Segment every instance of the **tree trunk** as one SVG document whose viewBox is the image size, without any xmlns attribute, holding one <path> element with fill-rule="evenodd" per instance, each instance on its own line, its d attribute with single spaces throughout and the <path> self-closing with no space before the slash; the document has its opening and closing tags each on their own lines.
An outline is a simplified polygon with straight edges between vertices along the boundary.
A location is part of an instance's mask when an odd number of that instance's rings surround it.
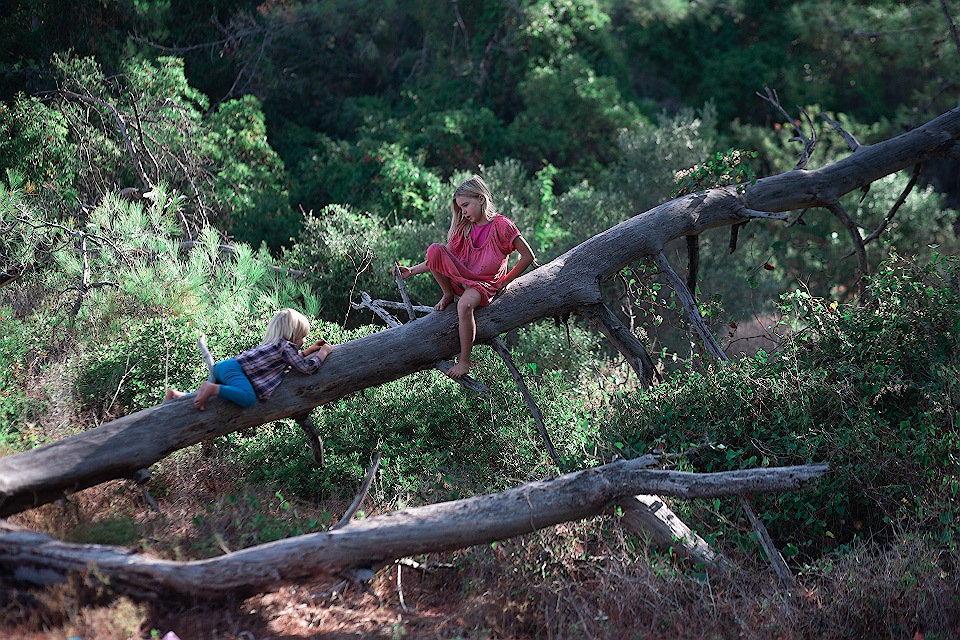
<svg viewBox="0 0 960 640">
<path fill-rule="evenodd" d="M 292 373 L 270 401 L 246 410 L 214 397 L 202 413 L 193 408 L 190 397 L 140 411 L 94 429 L 27 452 L 0 458 L 0 517 L 55 500 L 67 492 L 80 490 L 110 479 L 128 477 L 174 451 L 218 435 L 296 415 L 364 388 L 378 385 L 433 366 L 436 361 L 459 352 L 456 309 L 452 306 L 414 322 L 338 345 L 317 374 L 307 377 Z M 575 247 L 553 261 L 517 279 L 493 304 L 476 310 L 477 343 L 486 342 L 514 328 L 545 318 L 601 305 L 600 284 L 640 258 L 657 255 L 669 241 L 784 211 L 834 205 L 840 196 L 931 157 L 957 155 L 956 139 L 960 133 L 960 106 L 914 130 L 875 145 L 862 146 L 845 159 L 815 170 L 796 170 L 756 181 L 739 193 L 735 187 L 718 188 L 681 197 L 633 217 Z"/>
<path fill-rule="evenodd" d="M 828 465 L 811 465 L 702 474 L 643 469 L 651 461 L 645 458 L 621 461 L 547 480 L 532 482 L 501 493 L 408 509 L 353 522 L 343 528 L 276 541 L 210 559 L 185 562 L 157 559 L 115 547 L 64 543 L 38 533 L 21 530 L 0 521 L 0 573 L 20 582 L 41 585 L 62 581 L 73 572 L 88 572 L 95 577 L 108 580 L 111 587 L 137 596 L 171 594 L 190 598 L 221 599 L 262 591 L 286 583 L 339 574 L 369 576 L 378 568 L 401 557 L 483 544 L 535 531 L 546 527 L 599 514 L 610 502 L 638 494 L 654 494 L 690 498 L 700 498 L 796 490 L 826 473 Z"/>
</svg>

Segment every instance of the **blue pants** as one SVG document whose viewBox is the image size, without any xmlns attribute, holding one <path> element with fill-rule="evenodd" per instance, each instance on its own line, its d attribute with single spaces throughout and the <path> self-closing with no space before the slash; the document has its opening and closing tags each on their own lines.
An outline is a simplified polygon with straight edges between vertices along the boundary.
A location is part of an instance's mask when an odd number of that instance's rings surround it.
<svg viewBox="0 0 960 640">
<path fill-rule="evenodd" d="M 255 392 L 251 383 L 244 373 L 240 364 L 234 358 L 217 362 L 214 366 L 215 382 L 220 385 L 218 395 L 222 398 L 233 402 L 245 408 L 253 405 L 256 400 Z"/>
</svg>

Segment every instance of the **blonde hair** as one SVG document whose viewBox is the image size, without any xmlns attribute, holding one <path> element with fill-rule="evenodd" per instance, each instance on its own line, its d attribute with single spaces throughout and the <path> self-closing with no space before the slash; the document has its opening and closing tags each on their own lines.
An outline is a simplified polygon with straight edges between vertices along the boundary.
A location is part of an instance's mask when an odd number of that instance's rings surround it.
<svg viewBox="0 0 960 640">
<path fill-rule="evenodd" d="M 292 341 L 305 337 L 310 332 L 310 323 L 302 313 L 291 308 L 285 308 L 275 314 L 268 325 L 262 344 L 273 344 L 283 340 Z"/>
<path fill-rule="evenodd" d="M 455 191 L 452 201 L 452 209 L 453 213 L 450 228 L 448 234 L 448 242 L 452 241 L 457 234 L 461 234 L 464 238 L 468 238 L 473 227 L 473 223 L 463 217 L 461 209 L 457 203 L 457 198 L 462 196 L 473 197 L 480 200 L 481 210 L 486 220 L 490 221 L 498 214 L 489 187 L 481 177 L 475 176 L 460 184 Z"/>
</svg>

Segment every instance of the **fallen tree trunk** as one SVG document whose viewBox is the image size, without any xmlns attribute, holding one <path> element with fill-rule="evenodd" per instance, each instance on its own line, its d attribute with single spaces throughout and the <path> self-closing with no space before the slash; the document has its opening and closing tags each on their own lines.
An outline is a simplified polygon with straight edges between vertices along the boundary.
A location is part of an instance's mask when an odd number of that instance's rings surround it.
<svg viewBox="0 0 960 640">
<path fill-rule="evenodd" d="M 336 346 L 319 373 L 308 377 L 291 374 L 271 400 L 246 409 L 212 398 L 204 412 L 195 411 L 189 397 L 141 411 L 102 426 L 31 451 L 0 458 L 0 518 L 111 479 L 128 477 L 174 451 L 210 438 L 304 412 L 364 388 L 375 386 L 433 366 L 438 359 L 452 356 L 459 351 L 456 310 L 452 307 L 413 322 Z M 601 302 L 600 285 L 622 268 L 645 256 L 656 256 L 669 241 L 755 218 L 778 218 L 777 212 L 834 205 L 840 196 L 867 185 L 877 179 L 933 157 L 958 155 L 956 140 L 960 132 L 960 106 L 914 130 L 875 145 L 860 146 L 849 157 L 816 170 L 796 170 L 759 180 L 739 191 L 733 187 L 718 188 L 681 197 L 625 221 L 575 247 L 553 261 L 517 279 L 494 303 L 476 311 L 477 342 L 486 342 L 510 330 L 547 317 L 596 308 Z M 635 361 L 638 355 L 631 351 L 627 356 Z"/>
<path fill-rule="evenodd" d="M 71 574 L 87 572 L 118 590 L 137 596 L 172 595 L 204 599 L 224 599 L 267 590 L 283 584 L 312 579 L 322 575 L 368 575 L 393 560 L 413 555 L 467 547 L 521 535 L 563 522 L 597 515 L 611 502 L 637 494 L 654 494 L 690 498 L 701 498 L 796 490 L 826 473 L 828 465 L 810 465 L 701 474 L 645 469 L 653 456 L 617 462 L 547 480 L 529 483 L 501 493 L 408 509 L 353 522 L 343 528 L 281 540 L 210 559 L 185 562 L 157 559 L 115 547 L 63 543 L 38 533 L 18 529 L 0 521 L 0 574 L 20 583 L 43 585 L 65 580 Z"/>
</svg>

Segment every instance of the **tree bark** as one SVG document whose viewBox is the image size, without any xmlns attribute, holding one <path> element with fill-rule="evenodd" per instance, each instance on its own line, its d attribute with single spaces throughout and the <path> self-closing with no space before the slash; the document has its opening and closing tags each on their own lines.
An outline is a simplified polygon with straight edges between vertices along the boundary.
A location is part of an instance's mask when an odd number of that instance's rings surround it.
<svg viewBox="0 0 960 640">
<path fill-rule="evenodd" d="M 0 574 L 19 582 L 41 585 L 64 580 L 70 574 L 81 571 L 109 581 L 111 587 L 135 595 L 177 595 L 190 598 L 217 599 L 236 597 L 323 575 L 359 573 L 365 575 L 392 561 L 406 556 L 466 547 L 520 535 L 557 524 L 599 514 L 610 502 L 640 493 L 699 498 L 797 490 L 826 473 L 828 465 L 811 465 L 702 474 L 644 469 L 650 460 L 642 459 L 615 462 L 603 466 L 521 486 L 501 493 L 408 509 L 353 522 L 343 528 L 281 540 L 210 559 L 182 562 L 153 558 L 116 547 L 63 543 L 39 533 L 22 530 L 0 521 Z"/>
<path fill-rule="evenodd" d="M 452 306 L 414 322 L 338 345 L 317 374 L 308 377 L 291 374 L 270 401 L 246 410 L 214 397 L 203 413 L 193 409 L 190 396 L 129 415 L 97 428 L 27 452 L 0 458 L 0 516 L 10 515 L 110 479 L 127 477 L 173 452 L 206 439 L 294 415 L 368 387 L 378 385 L 433 366 L 438 359 L 454 356 L 459 350 L 456 309 Z M 495 336 L 542 318 L 556 316 L 601 304 L 600 284 L 640 258 L 657 255 L 669 241 L 777 212 L 833 205 L 843 195 L 924 160 L 954 153 L 960 129 L 960 106 L 918 128 L 881 143 L 861 147 L 844 159 L 815 170 L 797 170 L 758 180 L 740 193 L 732 186 L 686 195 L 633 217 L 593 237 L 545 265 L 517 279 L 495 302 L 476 311 L 477 343 L 490 342 Z"/>
</svg>

